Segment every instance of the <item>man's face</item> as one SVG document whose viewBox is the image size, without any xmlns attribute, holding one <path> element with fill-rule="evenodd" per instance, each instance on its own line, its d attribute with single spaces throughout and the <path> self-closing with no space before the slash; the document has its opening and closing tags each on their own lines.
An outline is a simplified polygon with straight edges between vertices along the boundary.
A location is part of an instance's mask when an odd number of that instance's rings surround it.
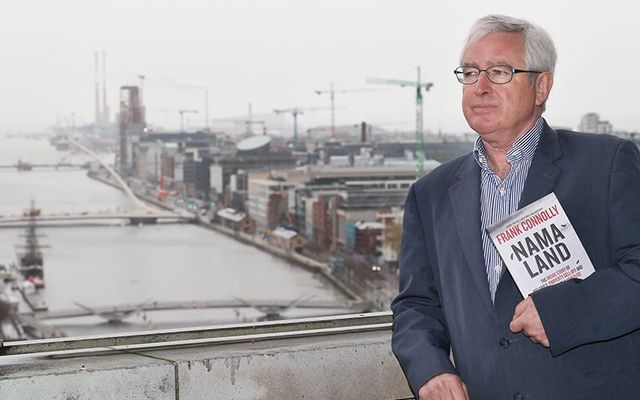
<svg viewBox="0 0 640 400">
<path fill-rule="evenodd" d="M 477 83 L 463 86 L 463 112 L 470 127 L 475 131 L 487 142 L 510 145 L 521 134 L 534 124 L 542 110 L 535 105 L 542 105 L 548 94 L 548 90 L 535 90 L 540 86 L 538 82 L 531 84 L 528 73 L 522 73 L 514 74 L 512 80 L 505 84 L 495 84 L 488 79 L 486 73 L 481 72 Z M 523 40 L 520 34 L 514 33 L 493 33 L 471 42 L 468 46 L 463 56 L 462 65 L 475 66 L 482 69 L 497 65 L 506 65 L 519 69 L 526 69 L 523 59 Z M 552 79 L 548 72 L 544 78 Z"/>
</svg>

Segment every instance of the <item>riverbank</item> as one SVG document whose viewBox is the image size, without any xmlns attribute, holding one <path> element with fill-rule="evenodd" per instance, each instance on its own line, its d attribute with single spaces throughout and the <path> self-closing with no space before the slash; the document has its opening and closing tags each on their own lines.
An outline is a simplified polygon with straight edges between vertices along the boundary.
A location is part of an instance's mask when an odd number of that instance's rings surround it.
<svg viewBox="0 0 640 400">
<path fill-rule="evenodd" d="M 101 175 L 92 171 L 88 171 L 87 174 L 88 177 L 95 180 L 119 190 L 124 192 L 124 190 L 120 184 L 111 180 L 107 177 Z M 136 192 L 132 189 L 138 198 L 146 202 L 154 205 L 165 210 L 173 211 L 173 208 L 166 204 L 158 200 L 142 194 Z"/>
<path fill-rule="evenodd" d="M 292 263 L 293 264 L 308 270 L 314 273 L 318 273 L 326 279 L 344 295 L 351 301 L 359 303 L 369 300 L 354 291 L 348 284 L 332 273 L 331 267 L 327 264 L 294 252 L 289 251 L 276 247 L 256 236 L 236 231 L 214 223 L 207 221 L 206 217 L 198 216 L 196 220 L 197 224 L 207 229 L 215 231 L 242 243 L 251 246 Z M 137 197 L 144 201 L 166 210 L 173 210 L 173 207 L 154 198 L 134 191 Z M 117 183 L 99 174 L 88 171 L 87 176 L 93 179 L 108 185 L 124 192 L 122 187 Z"/>
</svg>

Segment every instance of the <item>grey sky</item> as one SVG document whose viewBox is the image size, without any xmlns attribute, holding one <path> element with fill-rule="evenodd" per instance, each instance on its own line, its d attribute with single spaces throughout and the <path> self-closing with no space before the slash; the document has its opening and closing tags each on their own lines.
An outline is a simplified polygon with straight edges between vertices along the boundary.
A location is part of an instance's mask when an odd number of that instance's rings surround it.
<svg viewBox="0 0 640 400">
<path fill-rule="evenodd" d="M 543 26 L 555 40 L 559 55 L 554 88 L 545 114 L 551 125 L 575 128 L 583 113 L 596 112 L 619 130 L 640 130 L 640 80 L 633 71 L 640 67 L 638 8 L 631 0 L 601 0 L 594 4 L 583 1 L 478 1 L 438 2 L 422 0 L 383 1 L 379 0 L 247 0 L 243 1 L 197 0 L 167 1 L 101 0 L 2 0 L 0 19 L 0 133 L 38 131 L 55 123 L 57 118 L 74 112 L 87 123 L 94 119 L 94 51 L 107 50 L 108 99 L 112 111 L 117 108 L 118 86 L 138 83 L 138 74 L 145 74 L 145 98 L 151 121 L 175 129 L 179 124 L 178 112 L 162 110 L 199 109 L 203 119 L 204 86 L 208 87 L 210 119 L 244 115 L 251 101 L 254 114 L 269 113 L 275 108 L 300 107 L 329 107 L 329 97 L 315 95 L 314 89 L 327 89 L 333 80 L 336 89 L 383 89 L 387 91 L 336 94 L 336 123 L 353 124 L 365 120 L 372 123 L 389 123 L 408 130 L 415 124 L 414 95 L 412 89 L 366 84 L 366 77 L 415 79 L 415 67 L 421 65 L 423 78 L 435 85 L 425 97 L 424 128 L 433 131 L 456 132 L 469 131 L 460 109 L 461 89 L 453 75 L 467 30 L 476 19 L 491 12 L 526 18 Z M 329 110 L 305 114 L 299 121 L 306 126 L 330 123 Z"/>
</svg>

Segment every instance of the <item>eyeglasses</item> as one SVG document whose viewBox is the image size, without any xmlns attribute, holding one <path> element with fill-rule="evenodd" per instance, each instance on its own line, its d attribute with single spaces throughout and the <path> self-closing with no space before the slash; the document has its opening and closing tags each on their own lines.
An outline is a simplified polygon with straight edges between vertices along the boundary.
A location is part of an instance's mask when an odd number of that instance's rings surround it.
<svg viewBox="0 0 640 400">
<path fill-rule="evenodd" d="M 481 72 L 486 72 L 488 79 L 495 84 L 504 84 L 509 83 L 512 79 L 514 74 L 521 73 L 542 73 L 542 71 L 537 71 L 517 69 L 506 65 L 496 65 L 486 69 L 482 69 L 472 66 L 461 66 L 455 69 L 454 72 L 459 82 L 466 85 L 475 84 L 478 80 Z"/>
</svg>

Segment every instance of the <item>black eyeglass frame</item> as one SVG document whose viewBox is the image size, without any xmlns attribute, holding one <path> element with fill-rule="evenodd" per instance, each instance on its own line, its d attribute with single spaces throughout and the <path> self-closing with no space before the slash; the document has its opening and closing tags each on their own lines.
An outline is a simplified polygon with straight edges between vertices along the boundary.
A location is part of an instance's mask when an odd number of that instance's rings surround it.
<svg viewBox="0 0 640 400">
<path fill-rule="evenodd" d="M 460 66 L 456 68 L 453 72 L 459 82 L 464 85 L 471 85 L 477 83 L 479 79 L 481 72 L 485 72 L 489 81 L 495 84 L 501 85 L 502 84 L 506 84 L 512 81 L 514 75 L 520 73 L 534 73 L 539 74 L 545 72 L 543 71 L 527 70 L 515 68 L 508 65 L 495 65 L 485 69 L 481 69 L 477 67 L 473 66 Z M 505 82 L 496 82 L 492 80 L 488 71 L 497 67 L 504 68 L 505 67 L 511 71 L 511 75 L 509 80 Z M 464 82 L 462 77 L 463 73 L 462 68 L 472 68 L 477 70 L 476 80 L 472 82 Z"/>
</svg>

